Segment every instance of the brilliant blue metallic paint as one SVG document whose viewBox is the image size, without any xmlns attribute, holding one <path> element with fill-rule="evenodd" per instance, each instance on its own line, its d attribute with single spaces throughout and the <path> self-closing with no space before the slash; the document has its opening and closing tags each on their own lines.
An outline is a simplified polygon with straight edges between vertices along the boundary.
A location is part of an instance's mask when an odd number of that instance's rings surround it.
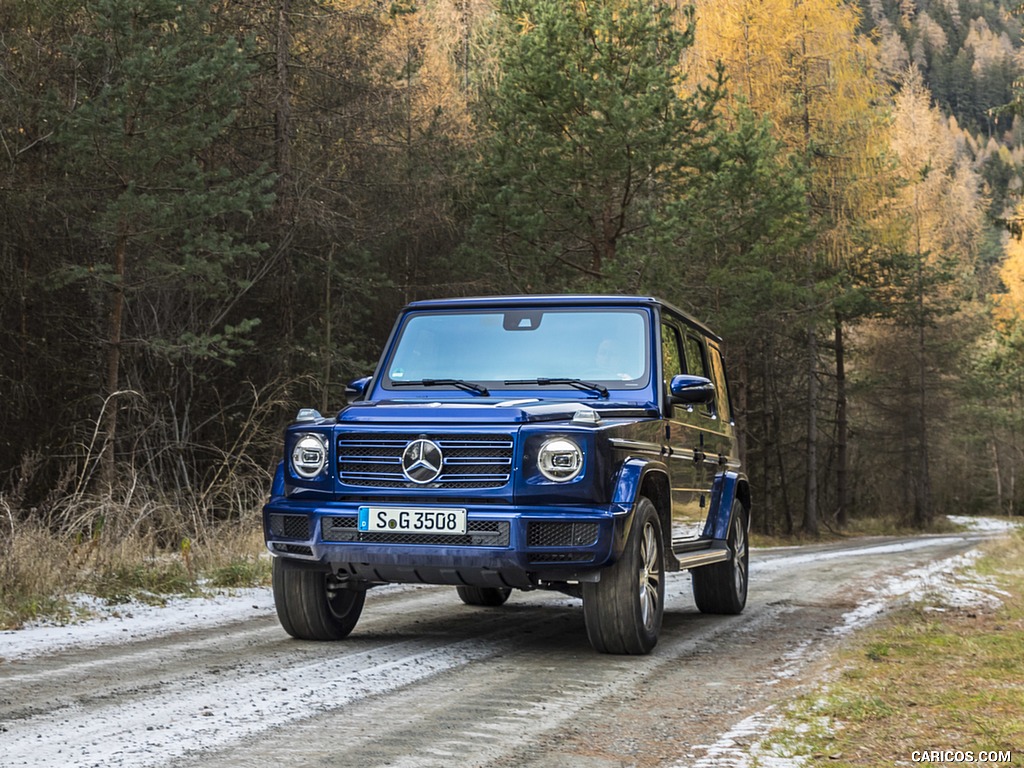
<svg viewBox="0 0 1024 768">
<path fill-rule="evenodd" d="M 329 435 L 328 471 L 321 477 L 306 481 L 292 474 L 287 459 L 277 469 L 264 517 L 268 546 L 275 541 L 310 546 L 314 560 L 324 563 L 375 563 L 383 567 L 420 565 L 424 568 L 450 568 L 507 573 L 511 584 L 529 583 L 538 573 L 548 580 L 571 579 L 606 566 L 621 554 L 634 505 L 650 473 L 667 473 L 664 461 L 614 446 L 611 439 L 647 441 L 660 430 L 661 393 L 658 371 L 652 371 L 652 384 L 642 390 L 612 390 L 606 400 L 576 389 L 504 389 L 487 398 L 455 389 L 411 390 L 399 397 L 380 388 L 375 376 L 367 385 L 364 398 L 342 410 L 335 418 L 291 425 L 286 431 L 285 458 L 299 435 L 312 432 Z M 510 521 L 510 547 L 457 547 L 320 541 L 320 518 L 329 515 L 354 515 L 366 496 L 374 497 L 376 503 L 398 503 L 442 506 L 466 493 L 457 489 L 355 489 L 341 484 L 337 476 L 337 434 L 354 429 L 361 431 L 488 432 L 514 435 L 512 480 L 503 488 L 472 490 L 471 497 L 498 503 L 462 504 L 471 519 Z M 498 307 L 639 306 L 651 313 L 650 327 L 659 328 L 658 311 L 670 311 L 712 338 L 717 338 L 700 323 L 650 298 L 553 296 L 467 299 L 415 303 L 406 308 L 385 346 L 378 369 L 390 356 L 398 329 L 409 312 L 436 309 Z M 598 522 L 600 531 L 596 544 L 567 548 L 593 558 L 584 567 L 576 563 L 529 563 L 525 538 L 527 520 Z M 556 436 L 574 439 L 585 451 L 585 468 L 578 478 L 566 484 L 544 480 L 535 466 L 535 449 L 544 440 Z M 726 539 L 729 516 L 741 476 L 724 472 L 715 479 L 702 539 Z M 313 518 L 313 538 L 307 541 L 271 537 L 269 514 L 304 514 Z M 598 411 L 602 418 L 598 424 L 573 423 L 572 416 L 583 405 Z M 660 359 L 660 338 L 652 333 L 650 359 Z"/>
</svg>

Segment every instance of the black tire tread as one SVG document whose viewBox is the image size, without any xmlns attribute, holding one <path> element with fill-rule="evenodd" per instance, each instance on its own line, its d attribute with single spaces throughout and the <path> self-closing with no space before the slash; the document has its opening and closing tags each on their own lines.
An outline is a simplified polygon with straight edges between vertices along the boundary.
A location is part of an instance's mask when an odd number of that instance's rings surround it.
<svg viewBox="0 0 1024 768">
<path fill-rule="evenodd" d="M 508 599 L 512 590 L 508 588 L 500 588 L 465 586 L 457 586 L 457 593 L 464 604 L 472 606 L 495 607 L 503 605 Z"/>
<path fill-rule="evenodd" d="M 691 575 L 694 600 L 698 610 L 705 614 L 736 615 L 742 613 L 746 602 L 746 588 L 742 595 L 738 594 L 735 585 L 734 562 L 731 558 L 729 561 L 693 569 Z M 734 502 L 730 524 L 728 543 L 732 550 L 734 543 L 734 526 L 746 526 L 746 511 L 738 500 Z M 746 572 L 749 581 L 749 568 Z"/>
<path fill-rule="evenodd" d="M 272 584 L 276 611 L 281 625 L 290 636 L 304 640 L 325 641 L 340 640 L 349 635 L 359 619 L 365 600 L 365 590 L 356 590 L 340 593 L 341 611 L 331 611 L 327 589 L 327 574 L 321 571 L 290 569 L 281 562 L 279 558 L 274 558 Z"/>
<path fill-rule="evenodd" d="M 583 602 L 585 623 L 588 637 L 595 650 L 602 653 L 639 655 L 648 653 L 655 647 L 660 629 L 664 597 L 664 545 L 659 517 L 653 503 L 643 496 L 637 503 L 635 515 L 622 558 L 603 572 L 599 582 L 583 584 Z M 639 539 L 648 520 L 653 522 L 657 535 L 661 568 L 661 585 L 662 593 L 659 597 L 658 612 L 652 632 L 648 632 L 639 615 L 636 578 L 639 567 L 640 547 Z"/>
</svg>

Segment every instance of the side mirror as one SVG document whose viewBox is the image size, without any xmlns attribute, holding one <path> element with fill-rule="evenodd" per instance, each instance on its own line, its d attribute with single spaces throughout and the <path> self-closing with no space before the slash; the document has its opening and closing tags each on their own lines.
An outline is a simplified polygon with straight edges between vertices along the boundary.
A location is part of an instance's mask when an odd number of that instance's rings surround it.
<svg viewBox="0 0 1024 768">
<path fill-rule="evenodd" d="M 352 381 L 345 387 L 345 394 L 348 401 L 360 399 L 365 395 L 372 377 L 367 376 Z"/>
<path fill-rule="evenodd" d="M 670 383 L 670 399 L 673 404 L 688 405 L 703 405 L 713 403 L 715 398 L 715 386 L 709 379 L 703 377 L 683 374 L 674 376 Z"/>
</svg>

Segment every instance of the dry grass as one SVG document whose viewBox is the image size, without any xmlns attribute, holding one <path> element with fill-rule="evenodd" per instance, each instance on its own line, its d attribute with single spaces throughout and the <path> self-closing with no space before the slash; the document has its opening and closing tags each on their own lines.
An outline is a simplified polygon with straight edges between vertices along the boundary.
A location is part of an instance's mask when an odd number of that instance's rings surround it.
<svg viewBox="0 0 1024 768">
<path fill-rule="evenodd" d="M 105 450 L 102 411 L 84 436 L 76 431 L 60 458 L 28 452 L 0 489 L 0 628 L 11 628 L 41 617 L 72 618 L 77 593 L 95 595 L 113 603 L 133 599 L 160 601 L 169 594 L 194 594 L 209 586 L 237 587 L 268 582 L 270 566 L 262 541 L 260 512 L 271 477 L 259 457 L 279 452 L 280 414 L 293 408 L 289 392 L 304 387 L 304 381 L 278 380 L 238 391 L 234 403 L 225 403 L 223 434 L 235 435 L 223 445 L 189 443 L 179 423 L 135 393 L 123 404 L 134 410 L 136 429 L 130 436 L 122 429 L 121 444 L 133 444 L 133 450 L 119 457 L 113 489 L 100 467 Z"/>
<path fill-rule="evenodd" d="M 1010 594 L 1001 596 L 1004 605 L 997 609 L 937 609 L 927 606 L 908 607 L 870 631 L 841 656 L 839 677 L 825 690 L 800 700 L 792 711 L 791 723 L 772 739 L 785 753 L 801 755 L 812 762 L 822 759 L 835 766 L 875 766 L 911 765 L 914 751 L 950 750 L 964 752 L 1011 751 L 1013 765 L 1024 767 L 1024 537 L 1018 535 L 991 545 L 978 569 Z"/>
<path fill-rule="evenodd" d="M 113 605 L 133 599 L 159 603 L 170 595 L 200 594 L 206 587 L 237 587 L 268 583 L 270 563 L 263 550 L 259 509 L 262 490 L 256 481 L 249 490 L 235 490 L 230 515 L 224 513 L 224 496 L 215 504 L 179 504 L 144 496 L 136 486 L 123 489 L 118 495 L 63 497 L 42 515 L 40 509 L 22 510 L 0 495 L 0 629 L 16 628 L 33 619 L 71 620 L 78 617 L 72 596 L 81 593 L 96 596 Z"/>
</svg>

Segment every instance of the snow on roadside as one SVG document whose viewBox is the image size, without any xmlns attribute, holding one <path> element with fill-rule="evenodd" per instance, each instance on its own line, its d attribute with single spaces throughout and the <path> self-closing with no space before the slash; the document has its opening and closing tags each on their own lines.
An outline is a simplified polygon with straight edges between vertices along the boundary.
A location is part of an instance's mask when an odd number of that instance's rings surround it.
<svg viewBox="0 0 1024 768">
<path fill-rule="evenodd" d="M 0 631 L 0 663 L 71 649 L 84 649 L 163 636 L 182 631 L 189 631 L 274 616 L 275 611 L 272 593 L 269 587 L 209 590 L 202 597 L 170 597 L 158 606 L 135 601 L 110 605 L 101 599 L 86 595 L 77 595 L 72 600 L 91 618 L 64 624 L 48 621 L 32 622 L 22 629 Z M 427 588 L 419 585 L 389 584 L 375 588 L 375 594 L 395 593 Z"/>
<path fill-rule="evenodd" d="M 947 519 L 952 523 L 963 526 L 971 531 L 989 533 L 1004 533 L 1021 529 L 1024 522 L 1013 518 L 998 518 L 948 515 Z"/>
<path fill-rule="evenodd" d="M 841 623 L 831 628 L 830 635 L 842 636 L 866 625 L 877 616 L 895 605 L 908 602 L 925 604 L 925 610 L 939 611 L 976 608 L 993 611 L 1003 603 L 1000 597 L 1009 594 L 995 586 L 993 581 L 977 573 L 973 568 L 982 552 L 975 549 L 890 578 L 873 590 L 874 595 L 841 617 Z M 799 768 L 808 764 L 810 758 L 800 755 L 781 755 L 771 749 L 770 734 L 784 725 L 784 715 L 777 712 L 775 705 L 747 717 L 706 747 L 704 757 L 689 765 L 693 768 Z M 949 516 L 950 521 L 973 532 L 999 535 L 1021 529 L 1021 523 L 1007 519 Z M 809 661 L 811 643 L 804 643 L 782 658 L 783 663 L 775 671 L 775 681 L 794 676 L 798 667 Z M 883 545 L 872 550 L 878 553 L 915 548 L 915 541 L 894 545 Z M 768 569 L 791 565 L 798 556 L 782 557 L 777 563 L 766 563 Z M 842 557 L 848 553 L 840 551 L 835 553 L 816 553 L 815 558 Z"/>
<path fill-rule="evenodd" d="M 88 596 L 78 596 L 75 602 L 95 617 L 84 621 L 62 625 L 40 622 L 18 630 L 0 631 L 0 661 L 11 661 L 72 648 L 81 649 L 165 635 L 186 629 L 191 630 L 272 615 L 274 611 L 273 600 L 269 587 L 219 591 L 207 597 L 171 597 L 162 605 L 149 605 L 136 601 L 110 606 L 98 599 Z"/>
<path fill-rule="evenodd" d="M 879 587 L 874 589 L 875 596 L 864 601 L 855 609 L 844 615 L 842 625 L 833 628 L 833 633 L 846 634 L 863 625 L 897 602 L 925 602 L 927 609 L 941 611 L 951 607 L 963 609 L 974 607 L 992 610 L 1002 604 L 1000 597 L 1008 594 L 997 588 L 992 580 L 979 575 L 972 569 L 981 554 L 977 548 L 967 552 L 890 578 Z M 966 527 L 970 531 L 997 535 L 1020 529 L 1019 524 L 1008 519 L 949 516 L 951 522 Z"/>
</svg>

